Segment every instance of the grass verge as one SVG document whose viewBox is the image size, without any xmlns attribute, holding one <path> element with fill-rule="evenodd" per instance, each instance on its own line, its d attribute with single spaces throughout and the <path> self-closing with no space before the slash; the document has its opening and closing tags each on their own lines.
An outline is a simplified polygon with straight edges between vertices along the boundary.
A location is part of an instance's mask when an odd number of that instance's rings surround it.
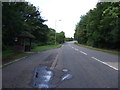
<svg viewBox="0 0 120 90">
<path fill-rule="evenodd" d="M 17 52 L 12 49 L 8 49 L 8 50 L 2 52 L 2 62 L 3 66 L 0 66 L 0 68 L 3 68 L 4 66 L 4 64 L 11 62 L 15 60 L 23 57 L 26 56 L 32 55 L 34 53 L 23 53 Z M 38 46 L 31 50 L 33 52 L 38 52 L 51 49 L 57 48 L 61 47 L 60 43 L 59 45 L 50 45 L 42 46 Z M 6 65 L 7 66 L 10 64 Z"/>
<path fill-rule="evenodd" d="M 10 50 L 4 51 L 2 53 L 2 63 L 3 65 L 7 63 L 11 62 L 17 59 L 22 58 L 22 57 L 31 55 L 33 53 L 23 53 L 17 52 L 11 49 Z"/>
<path fill-rule="evenodd" d="M 59 44 L 57 45 L 49 45 L 43 46 L 39 46 L 31 50 L 34 52 L 37 52 L 46 50 L 53 49 L 61 47 L 61 45 Z"/>
<path fill-rule="evenodd" d="M 89 46 L 81 44 L 75 42 L 74 44 L 75 44 L 82 47 L 88 48 L 93 50 L 100 51 L 113 54 L 116 55 L 120 55 L 120 52 L 113 50 L 102 49 Z"/>
</svg>

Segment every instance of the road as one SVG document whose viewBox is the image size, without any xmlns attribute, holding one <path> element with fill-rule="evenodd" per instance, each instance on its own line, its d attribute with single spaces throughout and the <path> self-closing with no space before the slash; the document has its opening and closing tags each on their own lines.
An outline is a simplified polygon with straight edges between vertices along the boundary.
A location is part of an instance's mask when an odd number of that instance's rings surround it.
<svg viewBox="0 0 120 90">
<path fill-rule="evenodd" d="M 60 78 L 62 68 L 63 69 L 68 69 L 70 74 L 73 76 L 72 78 L 61 83 L 58 87 L 59 88 L 117 88 L 118 86 L 118 56 L 102 52 L 89 49 L 78 46 L 74 44 L 72 43 L 74 42 L 70 42 L 63 44 L 61 48 L 57 49 L 49 50 L 41 52 L 39 52 L 28 57 L 27 57 L 15 62 L 12 64 L 8 66 L 3 69 L 3 88 L 31 88 L 31 84 L 34 70 L 36 66 L 43 65 L 47 66 L 52 70 L 56 72 L 55 77 L 57 78 L 56 80 Z"/>
</svg>

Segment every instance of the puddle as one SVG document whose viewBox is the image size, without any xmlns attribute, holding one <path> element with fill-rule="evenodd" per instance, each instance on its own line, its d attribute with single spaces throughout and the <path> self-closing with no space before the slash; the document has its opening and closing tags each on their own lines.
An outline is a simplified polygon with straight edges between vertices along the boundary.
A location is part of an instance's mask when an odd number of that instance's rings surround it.
<svg viewBox="0 0 120 90">
<path fill-rule="evenodd" d="M 57 79 L 60 79 L 56 82 L 56 74 L 55 76 L 56 72 L 58 75 L 58 72 L 54 71 L 48 70 L 48 67 L 46 66 L 37 66 L 39 67 L 35 68 L 34 76 L 33 77 L 32 86 L 35 88 L 55 88 L 59 85 L 64 81 L 72 78 L 72 75 L 68 73 L 65 72 L 68 72 L 68 69 L 64 69 L 61 71 L 66 73 L 64 74 L 60 74 L 60 77 Z M 53 83 L 54 81 L 55 83 Z"/>
<path fill-rule="evenodd" d="M 53 72 L 52 71 L 48 71 L 47 68 L 47 66 L 40 66 L 36 68 L 35 71 L 33 79 L 33 87 L 37 88 L 41 87 L 45 88 L 49 88 L 49 82 L 52 78 L 53 76 Z"/>
</svg>

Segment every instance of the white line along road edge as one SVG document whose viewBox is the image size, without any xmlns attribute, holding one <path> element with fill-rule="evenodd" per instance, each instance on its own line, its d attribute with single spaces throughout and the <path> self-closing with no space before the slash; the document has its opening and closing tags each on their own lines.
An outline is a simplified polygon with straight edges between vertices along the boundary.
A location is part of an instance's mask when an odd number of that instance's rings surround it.
<svg viewBox="0 0 120 90">
<path fill-rule="evenodd" d="M 119 70 L 118 69 L 108 64 L 107 63 L 100 60 L 94 57 L 90 57 L 93 58 L 95 60 L 100 62 L 103 63 L 103 64 L 108 66 L 115 70 Z"/>
<path fill-rule="evenodd" d="M 27 57 L 28 56 L 25 56 L 21 58 L 15 60 L 2 65 L 0 67 L 1 68 L 5 66 L 13 63 L 18 61 Z"/>
</svg>

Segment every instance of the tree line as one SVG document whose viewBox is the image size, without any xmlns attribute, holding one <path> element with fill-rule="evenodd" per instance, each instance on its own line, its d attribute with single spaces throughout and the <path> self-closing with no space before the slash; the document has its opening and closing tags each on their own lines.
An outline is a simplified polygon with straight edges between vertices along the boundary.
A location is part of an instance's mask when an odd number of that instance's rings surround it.
<svg viewBox="0 0 120 90">
<path fill-rule="evenodd" d="M 19 36 L 21 33 L 25 31 L 33 35 L 36 38 L 33 40 L 33 44 L 34 43 L 38 45 L 55 44 L 55 32 L 56 34 L 56 42 L 59 43 L 64 43 L 65 33 L 63 31 L 59 33 L 56 33 L 54 29 L 50 28 L 45 24 L 43 23 L 47 21 L 48 20 L 44 20 L 40 14 L 39 8 L 38 8 L 34 6 L 33 5 L 33 4 L 26 2 L 3 2 L 2 5 L 2 39 L 3 49 L 7 49 L 8 46 L 13 47 L 13 46 L 15 42 L 15 38 Z M 59 39 L 60 38 L 62 39 Z"/>
<path fill-rule="evenodd" d="M 74 32 L 74 37 L 78 42 L 78 43 L 87 45 L 100 48 L 117 49 L 119 49 L 120 37 L 120 2 L 99 2 L 98 4 L 97 2 L 96 8 L 93 9 L 86 13 L 87 14 L 80 17 L 81 18 L 79 22 L 76 26 L 75 33 Z"/>
</svg>

